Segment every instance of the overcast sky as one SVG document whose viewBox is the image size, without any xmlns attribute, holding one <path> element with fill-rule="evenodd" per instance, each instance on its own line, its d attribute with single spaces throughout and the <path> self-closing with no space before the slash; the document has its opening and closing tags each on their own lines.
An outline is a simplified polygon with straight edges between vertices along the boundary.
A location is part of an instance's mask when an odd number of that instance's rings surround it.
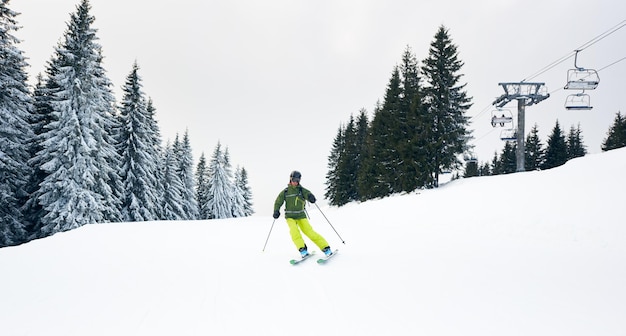
<svg viewBox="0 0 626 336">
<path fill-rule="evenodd" d="M 499 130 L 489 125 L 493 100 L 503 92 L 498 83 L 524 80 L 614 27 L 625 23 L 626 2 L 611 0 L 479 0 L 475 1 L 447 0 L 434 1 L 396 0 L 227 0 L 205 1 L 89 0 L 105 58 L 104 64 L 119 101 L 121 88 L 135 60 L 139 63 L 145 93 L 153 99 L 164 142 L 188 130 L 196 162 L 202 152 L 209 158 L 218 141 L 229 148 L 232 163 L 247 168 L 257 215 L 271 215 L 273 200 L 287 183 L 289 172 L 295 169 L 303 173 L 302 184 L 321 198 L 324 193 L 327 158 L 339 126 L 364 107 L 371 114 L 378 99 L 382 100 L 391 73 L 408 45 L 420 61 L 428 56 L 428 47 L 440 25 L 447 27 L 465 65 L 461 71 L 474 105 L 468 113 L 472 120 L 475 151 L 480 161 L 490 161 L 503 147 Z M 588 91 L 594 110 L 571 112 L 562 108 L 569 91 L 563 90 L 568 69 L 574 67 L 574 58 L 569 59 L 531 80 L 545 83 L 551 98 L 526 110 L 526 133 L 537 122 L 544 144 L 557 119 L 565 131 L 580 123 L 589 153 L 600 153 L 600 145 L 617 112 L 626 112 L 626 59 L 626 31 L 623 27 L 579 53 L 578 66 L 600 70 L 601 83 L 595 91 Z M 17 19 L 22 28 L 16 33 L 23 41 L 19 46 L 29 59 L 31 80 L 44 69 L 79 0 L 12 0 L 8 6 L 21 14 Z"/>
</svg>

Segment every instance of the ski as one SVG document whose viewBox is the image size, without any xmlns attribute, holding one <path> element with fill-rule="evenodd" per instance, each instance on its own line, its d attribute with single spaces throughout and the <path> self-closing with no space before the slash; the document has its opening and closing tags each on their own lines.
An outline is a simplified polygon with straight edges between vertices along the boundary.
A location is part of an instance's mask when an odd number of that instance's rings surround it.
<svg viewBox="0 0 626 336">
<path fill-rule="evenodd" d="M 296 265 L 300 263 L 309 258 L 315 254 L 315 251 L 311 251 L 308 255 L 300 259 L 291 259 L 289 264 Z"/>
<path fill-rule="evenodd" d="M 338 253 L 338 249 L 335 249 L 332 254 L 323 258 L 318 259 L 317 262 L 317 263 L 321 265 L 326 263 L 327 261 Z"/>
</svg>

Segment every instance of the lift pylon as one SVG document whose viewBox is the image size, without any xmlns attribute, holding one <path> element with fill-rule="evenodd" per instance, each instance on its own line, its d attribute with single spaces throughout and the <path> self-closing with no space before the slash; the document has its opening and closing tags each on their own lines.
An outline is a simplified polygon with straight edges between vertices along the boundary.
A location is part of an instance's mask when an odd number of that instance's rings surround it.
<svg viewBox="0 0 626 336">
<path fill-rule="evenodd" d="M 521 172 L 525 170 L 525 146 L 524 142 L 525 126 L 525 107 L 538 103 L 550 97 L 544 83 L 534 82 L 505 82 L 499 84 L 504 89 L 505 93 L 496 99 L 492 104 L 499 108 L 501 108 L 510 102 L 517 101 L 518 108 L 517 129 L 515 133 L 515 138 L 517 146 L 516 153 L 516 159 L 517 167 L 516 171 Z M 501 133 L 501 137 L 504 141 L 504 137 Z M 512 139 L 513 138 L 507 138 L 507 140 Z"/>
</svg>

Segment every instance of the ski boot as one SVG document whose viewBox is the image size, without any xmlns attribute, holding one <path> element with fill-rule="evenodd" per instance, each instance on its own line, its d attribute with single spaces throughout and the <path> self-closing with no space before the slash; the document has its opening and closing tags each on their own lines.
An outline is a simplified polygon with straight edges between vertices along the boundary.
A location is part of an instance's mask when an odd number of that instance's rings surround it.
<svg viewBox="0 0 626 336">
<path fill-rule="evenodd" d="M 299 249 L 299 251 L 301 255 L 302 258 L 304 258 L 308 256 L 309 255 L 306 244 L 305 246 Z"/>
<path fill-rule="evenodd" d="M 323 251 L 326 257 L 327 257 L 333 254 L 332 249 L 331 250 L 330 246 L 328 246 L 323 249 L 322 248 L 322 253 Z"/>
</svg>

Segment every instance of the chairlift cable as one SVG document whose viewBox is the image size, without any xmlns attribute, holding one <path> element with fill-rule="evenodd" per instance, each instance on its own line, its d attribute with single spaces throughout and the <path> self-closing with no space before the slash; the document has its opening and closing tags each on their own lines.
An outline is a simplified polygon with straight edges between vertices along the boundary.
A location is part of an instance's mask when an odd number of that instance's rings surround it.
<svg viewBox="0 0 626 336">
<path fill-rule="evenodd" d="M 625 26 L 626 26 L 626 20 L 624 20 L 608 30 L 587 42 L 580 47 L 575 50 L 579 51 L 582 51 L 587 48 L 607 37 Z"/>
<path fill-rule="evenodd" d="M 624 20 L 585 43 L 578 48 L 570 52 L 541 69 L 525 79 L 522 82 L 530 81 L 576 55 L 576 53 L 584 50 L 588 48 L 626 26 L 626 20 Z M 469 118 L 471 120 L 477 119 L 487 112 L 493 106 L 490 104 L 484 108 L 476 115 Z M 473 143 L 475 143 L 485 138 L 497 129 L 493 128 L 480 137 L 474 138 Z M 604 70 L 626 59 L 626 57 L 624 57 L 604 67 L 600 68 L 597 72 Z M 564 88 L 559 88 L 549 93 L 550 95 Z"/>
<path fill-rule="evenodd" d="M 492 104 L 488 104 L 487 106 L 480 111 L 477 115 L 469 117 L 470 121 L 474 121 L 472 120 L 477 119 L 485 113 L 492 108 L 493 105 Z"/>
<path fill-rule="evenodd" d="M 472 142 L 475 143 L 485 138 L 492 133 L 498 129 L 496 128 L 491 128 L 490 131 L 489 131 L 483 135 L 479 137 L 474 139 Z"/>
<path fill-rule="evenodd" d="M 620 59 L 613 62 L 603 67 L 598 69 L 596 72 L 599 73 L 603 70 L 604 70 L 622 61 L 626 60 L 626 56 Z M 556 89 L 548 93 L 551 95 L 561 90 L 563 90 L 563 87 L 560 87 Z"/>
<path fill-rule="evenodd" d="M 560 64 L 569 59 L 575 55 L 575 51 L 571 51 L 573 52 L 570 52 L 566 55 L 560 58 L 541 69 L 530 76 L 522 80 L 522 82 L 526 82 L 531 80 L 550 70 Z"/>
<path fill-rule="evenodd" d="M 604 67 L 599 69 L 599 70 L 596 71 L 599 72 L 616 64 L 626 59 L 626 57 L 624 57 Z"/>
<path fill-rule="evenodd" d="M 621 21 L 621 22 L 595 37 L 587 42 L 583 44 L 577 49 L 568 53 L 560 58 L 554 61 L 525 79 L 521 81 L 524 82 L 529 81 L 548 71 L 567 60 L 576 55 L 576 52 L 584 50 L 596 43 L 612 34 L 625 26 L 626 26 L 626 20 Z M 489 104 L 489 105 L 482 109 L 477 115 L 470 117 L 470 120 L 474 120 L 477 119 L 487 112 L 491 107 L 493 105 Z M 598 70 L 597 73 L 619 62 L 623 61 L 626 57 L 623 58 L 608 65 Z M 549 93 L 552 94 L 563 89 L 559 88 Z"/>
<path fill-rule="evenodd" d="M 582 51 L 588 48 L 622 28 L 626 25 L 626 20 L 623 21 L 585 43 L 578 48 L 553 62 L 533 74 L 522 81 L 523 82 L 531 80 L 548 71 L 567 60 L 574 56 L 575 56 L 576 52 Z"/>
</svg>

